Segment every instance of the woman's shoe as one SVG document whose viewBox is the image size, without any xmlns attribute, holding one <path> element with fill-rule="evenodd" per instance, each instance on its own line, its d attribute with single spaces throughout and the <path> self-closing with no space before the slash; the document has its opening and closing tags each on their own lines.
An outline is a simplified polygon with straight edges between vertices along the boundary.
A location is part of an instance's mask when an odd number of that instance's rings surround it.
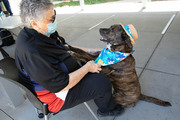
<svg viewBox="0 0 180 120">
<path fill-rule="evenodd" d="M 98 116 L 104 117 L 107 116 L 118 116 L 124 113 L 125 109 L 124 111 L 124 107 L 123 109 L 120 105 L 117 105 L 114 110 L 107 112 L 101 112 L 98 108 L 97 112 Z"/>
</svg>

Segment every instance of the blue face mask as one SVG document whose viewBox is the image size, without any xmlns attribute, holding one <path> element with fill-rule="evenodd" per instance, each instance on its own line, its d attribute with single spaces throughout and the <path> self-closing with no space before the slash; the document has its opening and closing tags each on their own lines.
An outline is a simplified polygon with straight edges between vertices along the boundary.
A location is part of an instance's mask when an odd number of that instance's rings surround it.
<svg viewBox="0 0 180 120">
<path fill-rule="evenodd" d="M 55 20 L 54 22 L 47 24 L 48 30 L 47 32 L 43 32 L 47 35 L 49 35 L 55 32 L 57 28 L 57 21 Z"/>
</svg>

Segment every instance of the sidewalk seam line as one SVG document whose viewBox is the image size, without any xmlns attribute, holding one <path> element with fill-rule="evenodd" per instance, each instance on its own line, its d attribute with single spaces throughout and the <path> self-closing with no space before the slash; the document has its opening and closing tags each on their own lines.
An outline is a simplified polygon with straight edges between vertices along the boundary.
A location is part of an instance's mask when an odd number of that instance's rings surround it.
<svg viewBox="0 0 180 120">
<path fill-rule="evenodd" d="M 146 68 L 152 57 L 157 49 L 163 38 L 165 34 L 166 33 L 162 34 L 162 35 L 159 41 L 151 54 L 148 60 L 143 68 L 143 69 L 139 75 L 138 77 L 139 79 Z M 172 21 L 169 26 L 172 24 L 173 21 Z M 168 30 L 169 27 L 166 29 Z M 176 13 L 177 15 L 177 12 Z"/>
<path fill-rule="evenodd" d="M 171 75 L 180 76 L 180 75 L 171 73 L 161 71 L 152 69 L 146 68 L 145 69 L 145 70 L 154 71 L 165 74 Z"/>
<path fill-rule="evenodd" d="M 91 30 L 104 22 L 109 19 L 115 16 L 116 15 L 113 15 L 103 20 L 90 28 L 88 29 Z"/>
<path fill-rule="evenodd" d="M 15 120 L 13 118 L 4 111 L 1 109 L 0 110 L 1 111 L 7 116 L 13 120 Z"/>
<path fill-rule="evenodd" d="M 147 70 L 157 72 L 170 75 L 180 76 L 179 74 L 175 74 L 162 71 L 153 69 L 147 68 L 144 69 Z M 137 66 L 134 68 L 143 69 L 143 67 L 137 67 Z"/>
<path fill-rule="evenodd" d="M 60 22 L 64 22 L 65 21 L 78 15 L 80 13 L 75 13 L 75 14 L 64 19 L 59 21 Z"/>
</svg>

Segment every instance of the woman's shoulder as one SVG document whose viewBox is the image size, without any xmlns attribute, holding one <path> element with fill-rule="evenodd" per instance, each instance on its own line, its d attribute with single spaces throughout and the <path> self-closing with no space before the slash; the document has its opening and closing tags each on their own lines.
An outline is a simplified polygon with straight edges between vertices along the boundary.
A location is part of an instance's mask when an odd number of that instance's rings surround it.
<svg viewBox="0 0 180 120">
<path fill-rule="evenodd" d="M 33 42 L 35 38 L 28 32 L 26 28 L 23 28 L 18 35 L 16 44 L 16 48 L 20 50 L 27 51 L 31 51 L 34 47 Z"/>
<path fill-rule="evenodd" d="M 33 38 L 33 37 L 30 32 L 32 31 L 28 28 L 25 27 L 19 32 L 17 40 L 22 41 L 22 40 L 26 40 L 26 41 L 32 38 Z"/>
</svg>

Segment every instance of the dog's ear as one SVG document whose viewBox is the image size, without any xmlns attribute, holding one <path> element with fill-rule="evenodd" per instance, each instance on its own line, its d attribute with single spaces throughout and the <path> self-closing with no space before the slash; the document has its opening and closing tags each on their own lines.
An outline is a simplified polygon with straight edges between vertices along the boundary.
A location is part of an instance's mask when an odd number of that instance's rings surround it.
<svg viewBox="0 0 180 120">
<path fill-rule="evenodd" d="M 133 46 L 131 42 L 130 38 L 124 31 L 123 36 L 125 42 L 129 47 L 130 48 L 134 47 Z"/>
</svg>

